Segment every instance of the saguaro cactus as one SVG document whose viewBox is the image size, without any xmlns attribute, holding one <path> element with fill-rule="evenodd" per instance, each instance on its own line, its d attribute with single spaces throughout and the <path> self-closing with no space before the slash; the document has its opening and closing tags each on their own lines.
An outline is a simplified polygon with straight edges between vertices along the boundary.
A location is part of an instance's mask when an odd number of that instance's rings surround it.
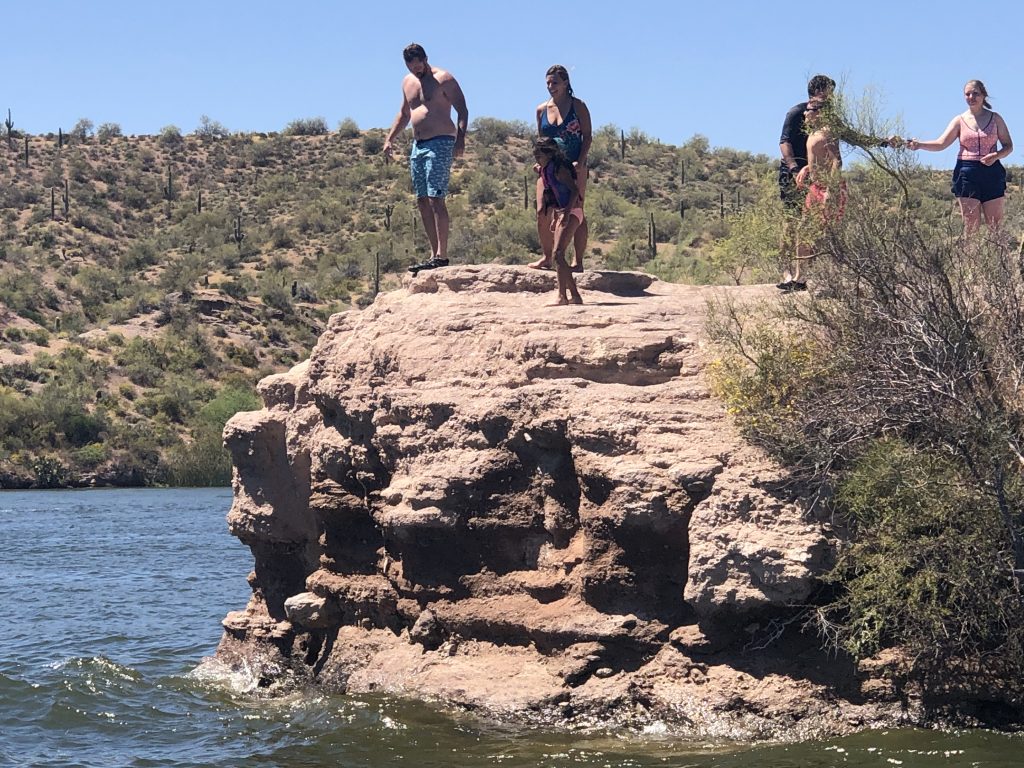
<svg viewBox="0 0 1024 768">
<path fill-rule="evenodd" d="M 172 166 L 168 163 L 167 168 L 167 179 L 166 184 L 163 189 L 163 191 L 165 198 L 168 202 L 173 201 L 174 197 L 173 178 Z"/>
<path fill-rule="evenodd" d="M 240 213 L 235 219 L 232 237 L 238 248 L 239 252 L 241 252 L 242 246 L 242 242 L 245 238 L 245 234 L 242 230 L 242 217 Z"/>
<path fill-rule="evenodd" d="M 6 128 L 7 134 L 7 139 L 9 147 L 13 146 L 12 145 L 13 135 L 13 129 L 14 123 L 11 116 L 11 111 L 9 107 L 7 117 L 4 124 Z"/>
<path fill-rule="evenodd" d="M 196 211 L 197 215 L 202 213 L 202 190 L 200 189 L 197 194 Z"/>
<path fill-rule="evenodd" d="M 620 147 L 621 159 L 624 160 L 626 152 L 626 139 L 624 134 L 624 130 L 620 130 Z"/>
<path fill-rule="evenodd" d="M 29 139 L 27 135 L 24 138 L 24 160 L 26 168 L 29 166 Z"/>
<path fill-rule="evenodd" d="M 649 228 L 649 241 L 648 243 L 650 258 L 654 259 L 656 255 L 656 236 L 657 238 L 656 226 L 653 212 L 650 213 Z"/>
</svg>

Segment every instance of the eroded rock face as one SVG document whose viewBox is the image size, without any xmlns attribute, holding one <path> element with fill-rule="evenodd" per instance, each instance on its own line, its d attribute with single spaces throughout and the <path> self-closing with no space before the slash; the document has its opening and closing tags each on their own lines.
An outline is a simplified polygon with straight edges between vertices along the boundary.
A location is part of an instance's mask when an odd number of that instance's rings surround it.
<svg viewBox="0 0 1024 768">
<path fill-rule="evenodd" d="M 230 529 L 254 551 L 253 597 L 246 610 L 228 615 L 219 655 L 228 660 L 276 648 L 280 657 L 329 688 L 342 691 L 384 690 L 435 698 L 511 716 L 598 716 L 618 721 L 658 717 L 704 734 L 773 735 L 796 721 L 829 729 L 837 720 L 813 644 L 775 654 L 749 651 L 770 625 L 811 596 L 834 551 L 827 528 L 779 490 L 786 477 L 762 453 L 744 444 L 707 388 L 702 328 L 708 289 L 669 285 L 638 274 L 586 273 L 579 278 L 584 306 L 552 307 L 554 276 L 517 267 L 465 266 L 425 272 L 362 311 L 335 315 L 307 362 L 259 384 L 266 410 L 235 416 L 224 432 L 236 466 Z"/>
</svg>

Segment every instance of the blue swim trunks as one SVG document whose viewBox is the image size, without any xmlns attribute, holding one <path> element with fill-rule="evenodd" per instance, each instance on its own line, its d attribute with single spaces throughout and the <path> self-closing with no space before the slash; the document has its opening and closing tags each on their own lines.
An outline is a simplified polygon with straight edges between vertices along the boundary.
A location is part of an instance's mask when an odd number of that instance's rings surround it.
<svg viewBox="0 0 1024 768">
<path fill-rule="evenodd" d="M 424 140 L 414 140 L 410 155 L 410 168 L 413 187 L 417 197 L 445 197 L 447 194 L 455 142 L 455 136 L 438 136 Z"/>
</svg>

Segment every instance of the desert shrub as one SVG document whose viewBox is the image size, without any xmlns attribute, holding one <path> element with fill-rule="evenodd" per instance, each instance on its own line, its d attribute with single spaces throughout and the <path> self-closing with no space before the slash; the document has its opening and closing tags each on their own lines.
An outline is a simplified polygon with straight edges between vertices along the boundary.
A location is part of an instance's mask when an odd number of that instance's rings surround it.
<svg viewBox="0 0 1024 768">
<path fill-rule="evenodd" d="M 64 464 L 58 456 L 51 454 L 30 456 L 27 461 L 27 467 L 34 479 L 33 487 L 42 489 L 63 487 L 67 482 L 68 471 Z"/>
<path fill-rule="evenodd" d="M 289 315 L 293 312 L 293 307 L 290 294 L 283 286 L 270 282 L 266 282 L 260 293 L 260 298 L 267 307 L 274 309 Z"/>
<path fill-rule="evenodd" d="M 358 138 L 360 135 L 360 130 L 356 121 L 350 117 L 346 117 L 338 123 L 338 134 L 340 138 L 347 138 L 345 139 Z"/>
<path fill-rule="evenodd" d="M 166 356 L 152 339 L 137 337 L 132 339 L 114 355 L 115 362 L 123 369 L 123 373 L 136 385 L 144 387 L 152 387 L 157 385 L 162 379 L 168 363 Z"/>
<path fill-rule="evenodd" d="M 69 132 L 68 136 L 77 141 L 82 142 L 86 141 L 93 132 L 94 126 L 93 121 L 87 118 L 80 118 L 75 124 Z"/>
<path fill-rule="evenodd" d="M 384 135 L 382 131 L 372 130 L 363 134 L 361 145 L 364 155 L 372 155 L 379 154 L 383 148 L 384 144 Z"/>
<path fill-rule="evenodd" d="M 859 659 L 898 642 L 924 668 L 999 651 L 1020 661 L 1024 622 L 1020 617 L 1021 597 L 1013 578 L 1013 553 L 1005 547 L 1005 533 L 996 499 L 970 479 L 970 470 L 948 455 L 918 450 L 900 440 L 884 439 L 875 442 L 861 455 L 839 486 L 838 505 L 858 531 L 856 539 L 843 555 L 831 578 L 845 587 L 839 599 L 821 610 L 822 625 L 834 632 L 830 639 Z"/>
<path fill-rule="evenodd" d="M 175 149 L 183 145 L 184 141 L 181 131 L 176 125 L 167 125 L 160 129 L 158 136 L 158 141 L 161 146 L 168 149 Z"/>
<path fill-rule="evenodd" d="M 482 117 L 474 120 L 470 127 L 474 141 L 484 146 L 504 145 L 512 137 L 525 138 L 531 136 L 532 132 L 528 124 L 522 121 L 509 121 L 488 117 Z"/>
<path fill-rule="evenodd" d="M 96 132 L 97 139 L 101 142 L 105 143 L 114 138 L 123 136 L 120 124 L 107 122 L 100 125 Z"/>
<path fill-rule="evenodd" d="M 75 464 L 84 469 L 93 469 L 109 459 L 110 452 L 107 446 L 102 443 L 89 443 L 77 449 L 72 455 Z"/>
<path fill-rule="evenodd" d="M 198 125 L 193 133 L 197 137 L 204 139 L 220 139 L 229 137 L 231 132 L 221 123 L 212 119 L 206 115 L 202 115 Z"/>
<path fill-rule="evenodd" d="M 494 204 L 501 198 L 502 190 L 499 182 L 495 180 L 493 176 L 484 172 L 474 172 L 467 188 L 467 195 L 471 204 L 476 205 Z"/>
<path fill-rule="evenodd" d="M 326 121 L 323 117 L 315 117 L 311 118 L 302 118 L 291 121 L 284 129 L 283 134 L 287 136 L 313 136 L 324 135 L 328 133 L 328 129 Z"/>
<path fill-rule="evenodd" d="M 166 461 L 170 484 L 180 487 L 217 487 L 230 485 L 231 479 L 231 460 L 227 450 L 223 447 L 220 434 L 209 431 L 197 431 L 190 442 L 173 447 L 168 453 Z"/>
<path fill-rule="evenodd" d="M 724 274 L 730 275 L 735 282 L 739 283 L 743 275 L 753 273 L 761 277 L 781 274 L 783 261 L 779 248 L 782 237 L 783 210 L 778 198 L 778 184 L 773 176 L 764 176 L 757 188 L 757 197 L 749 207 L 729 217 L 729 236 L 717 238 L 712 253 L 712 261 L 715 268 Z"/>
</svg>

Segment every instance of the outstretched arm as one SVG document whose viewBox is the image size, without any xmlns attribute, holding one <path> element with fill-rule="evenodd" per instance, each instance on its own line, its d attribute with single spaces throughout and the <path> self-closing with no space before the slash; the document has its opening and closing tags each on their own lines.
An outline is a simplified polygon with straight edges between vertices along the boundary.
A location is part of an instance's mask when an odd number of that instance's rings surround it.
<svg viewBox="0 0 1024 768">
<path fill-rule="evenodd" d="M 911 139 L 907 141 L 907 147 L 912 150 L 916 150 L 921 149 L 929 151 L 940 151 L 945 149 L 951 145 L 959 135 L 959 123 L 960 117 L 958 116 L 951 121 L 946 130 L 938 139 L 931 141 L 919 141 L 915 139 Z"/>
</svg>

